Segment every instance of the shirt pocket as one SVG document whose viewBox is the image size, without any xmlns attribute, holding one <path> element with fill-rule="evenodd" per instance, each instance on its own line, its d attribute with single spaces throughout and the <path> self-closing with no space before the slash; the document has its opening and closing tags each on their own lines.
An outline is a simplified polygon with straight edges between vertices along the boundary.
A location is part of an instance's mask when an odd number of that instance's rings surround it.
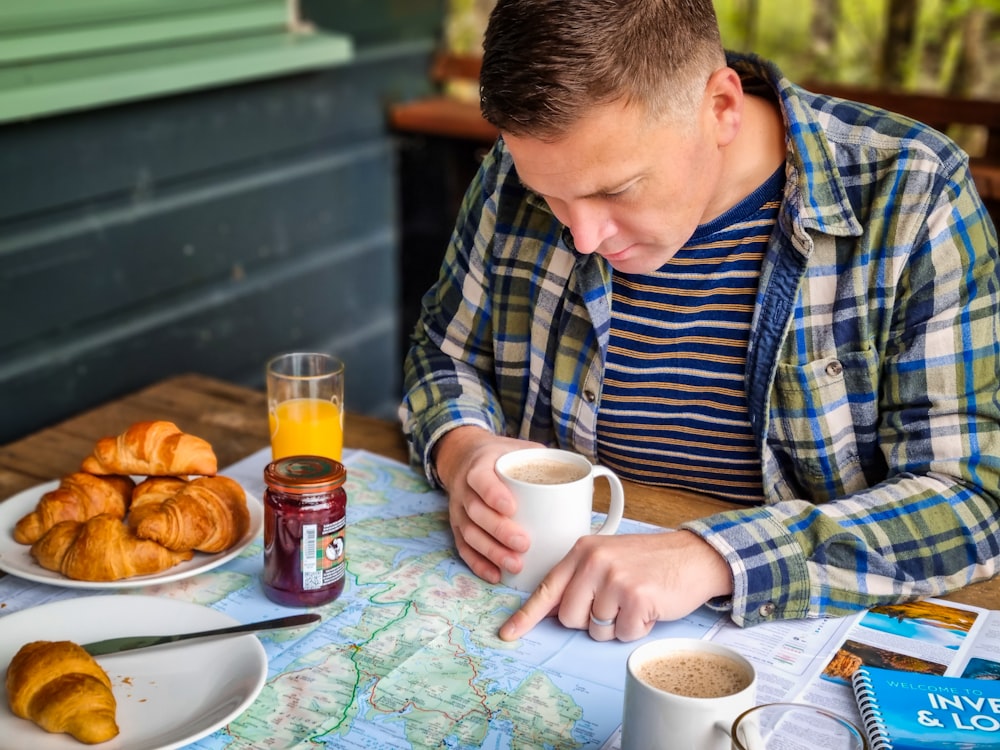
<svg viewBox="0 0 1000 750">
<path fill-rule="evenodd" d="M 877 373 L 877 356 L 873 349 L 820 359 L 800 365 L 779 364 L 772 393 L 772 416 L 768 439 L 773 451 L 782 457 L 781 463 L 795 475 L 805 496 L 812 501 L 825 501 L 865 489 L 870 484 L 863 467 L 875 449 L 878 396 Z"/>
</svg>

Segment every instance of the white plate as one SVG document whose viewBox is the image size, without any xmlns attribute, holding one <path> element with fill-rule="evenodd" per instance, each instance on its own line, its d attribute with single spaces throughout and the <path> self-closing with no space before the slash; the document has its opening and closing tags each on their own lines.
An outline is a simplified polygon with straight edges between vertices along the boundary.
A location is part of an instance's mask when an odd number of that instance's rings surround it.
<svg viewBox="0 0 1000 750">
<path fill-rule="evenodd" d="M 118 736 L 98 746 L 103 750 L 167 750 L 178 748 L 214 732 L 243 712 L 258 696 L 268 675 L 265 650 L 257 637 L 251 634 L 229 638 L 190 642 L 97 657 L 110 678 L 117 703 Z M 124 635 L 167 634 L 239 624 L 232 617 L 203 606 L 171 599 L 134 595 L 83 596 L 47 604 L 0 617 L 0 665 L 6 666 L 23 644 L 36 640 L 71 640 L 80 644 Z M 0 747 L 13 749 L 52 750 L 78 750 L 84 746 L 69 735 L 48 733 L 29 721 L 17 717 L 10 711 L 5 688 L 0 682 Z"/>
<path fill-rule="evenodd" d="M 250 527 L 239 543 L 224 552 L 216 554 L 195 553 L 192 559 L 178 564 L 156 574 L 132 577 L 113 581 L 82 581 L 71 579 L 57 572 L 48 570 L 38 565 L 30 553 L 30 545 L 21 545 L 13 539 L 13 530 L 18 520 L 33 510 L 43 494 L 59 486 L 59 480 L 54 480 L 28 489 L 0 503 L 0 570 L 24 579 L 70 588 L 105 589 L 119 589 L 165 583 L 182 579 L 210 570 L 235 557 L 253 541 L 261 530 L 263 522 L 263 510 L 261 502 L 247 492 L 247 504 L 250 515 Z"/>
</svg>

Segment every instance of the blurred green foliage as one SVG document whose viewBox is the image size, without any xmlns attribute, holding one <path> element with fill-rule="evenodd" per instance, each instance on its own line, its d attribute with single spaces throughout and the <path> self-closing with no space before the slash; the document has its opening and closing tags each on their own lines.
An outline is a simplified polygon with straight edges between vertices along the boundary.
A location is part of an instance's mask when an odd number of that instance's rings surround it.
<svg viewBox="0 0 1000 750">
<path fill-rule="evenodd" d="M 831 2 L 820 0 L 714 0 L 724 43 L 729 49 L 753 51 L 776 62 L 791 79 L 798 81 L 812 80 L 870 86 L 879 86 L 881 53 L 888 25 L 889 0 L 839 0 L 833 3 L 840 9 L 830 46 L 817 44 L 812 17 Z M 903 89 L 943 94 L 952 85 L 963 47 L 963 21 L 973 12 L 984 14 L 979 42 L 982 56 L 974 87 L 977 96 L 1000 98 L 1000 0 L 909 0 L 919 9 L 913 42 L 905 56 Z M 482 33 L 495 0 L 449 0 L 444 40 L 449 50 L 473 55 L 480 51 Z"/>
<path fill-rule="evenodd" d="M 831 49 L 821 56 L 812 31 L 813 14 L 822 4 L 812 0 L 714 0 L 724 42 L 729 49 L 746 50 L 749 43 L 753 51 L 776 62 L 792 80 L 815 80 L 873 86 L 878 84 L 881 51 L 887 28 L 889 0 L 839 0 L 840 15 Z M 919 12 L 915 38 L 906 65 L 905 89 L 944 93 L 951 82 L 963 44 L 962 21 L 970 13 L 976 11 L 986 14 L 981 39 L 983 63 L 977 87 L 979 95 L 995 98 L 1000 96 L 1000 0 L 910 0 L 918 5 Z"/>
</svg>

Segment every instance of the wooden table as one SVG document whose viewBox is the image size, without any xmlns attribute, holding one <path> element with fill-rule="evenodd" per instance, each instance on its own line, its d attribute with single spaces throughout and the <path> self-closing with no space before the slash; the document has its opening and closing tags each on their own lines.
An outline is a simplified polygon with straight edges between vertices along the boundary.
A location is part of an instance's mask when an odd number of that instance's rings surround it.
<svg viewBox="0 0 1000 750">
<path fill-rule="evenodd" d="M 99 438 L 120 433 L 137 420 L 164 419 L 172 421 L 186 431 L 210 441 L 223 468 L 265 447 L 269 441 L 264 393 L 201 375 L 190 374 L 173 377 L 84 413 L 0 448 L 0 501 L 24 489 L 75 471 Z M 675 527 L 683 521 L 735 507 L 729 503 L 697 495 L 654 488 L 625 481 L 626 516 L 665 527 Z M 345 428 L 345 441 L 348 448 L 360 448 L 401 461 L 407 461 L 407 450 L 399 425 L 389 421 L 348 413 Z M 1000 611 L 1000 578 L 968 587 L 944 598 Z M 594 504 L 602 511 L 607 509 L 607 497 L 601 486 Z"/>
</svg>

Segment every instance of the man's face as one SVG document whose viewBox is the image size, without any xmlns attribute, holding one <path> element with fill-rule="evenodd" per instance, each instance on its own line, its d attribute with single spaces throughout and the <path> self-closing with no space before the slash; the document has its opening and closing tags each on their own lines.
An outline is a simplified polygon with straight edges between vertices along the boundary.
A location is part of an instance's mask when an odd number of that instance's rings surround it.
<svg viewBox="0 0 1000 750">
<path fill-rule="evenodd" d="M 635 106 L 615 103 L 596 108 L 558 141 L 548 142 L 524 136 L 504 135 L 522 183 L 544 199 L 557 218 L 571 230 L 578 252 L 602 254 L 614 269 L 630 273 L 648 273 L 662 266 L 685 244 L 699 224 L 713 218 L 727 208 L 717 197 L 722 158 L 711 109 L 703 107 L 687 127 L 653 122 Z"/>
</svg>

